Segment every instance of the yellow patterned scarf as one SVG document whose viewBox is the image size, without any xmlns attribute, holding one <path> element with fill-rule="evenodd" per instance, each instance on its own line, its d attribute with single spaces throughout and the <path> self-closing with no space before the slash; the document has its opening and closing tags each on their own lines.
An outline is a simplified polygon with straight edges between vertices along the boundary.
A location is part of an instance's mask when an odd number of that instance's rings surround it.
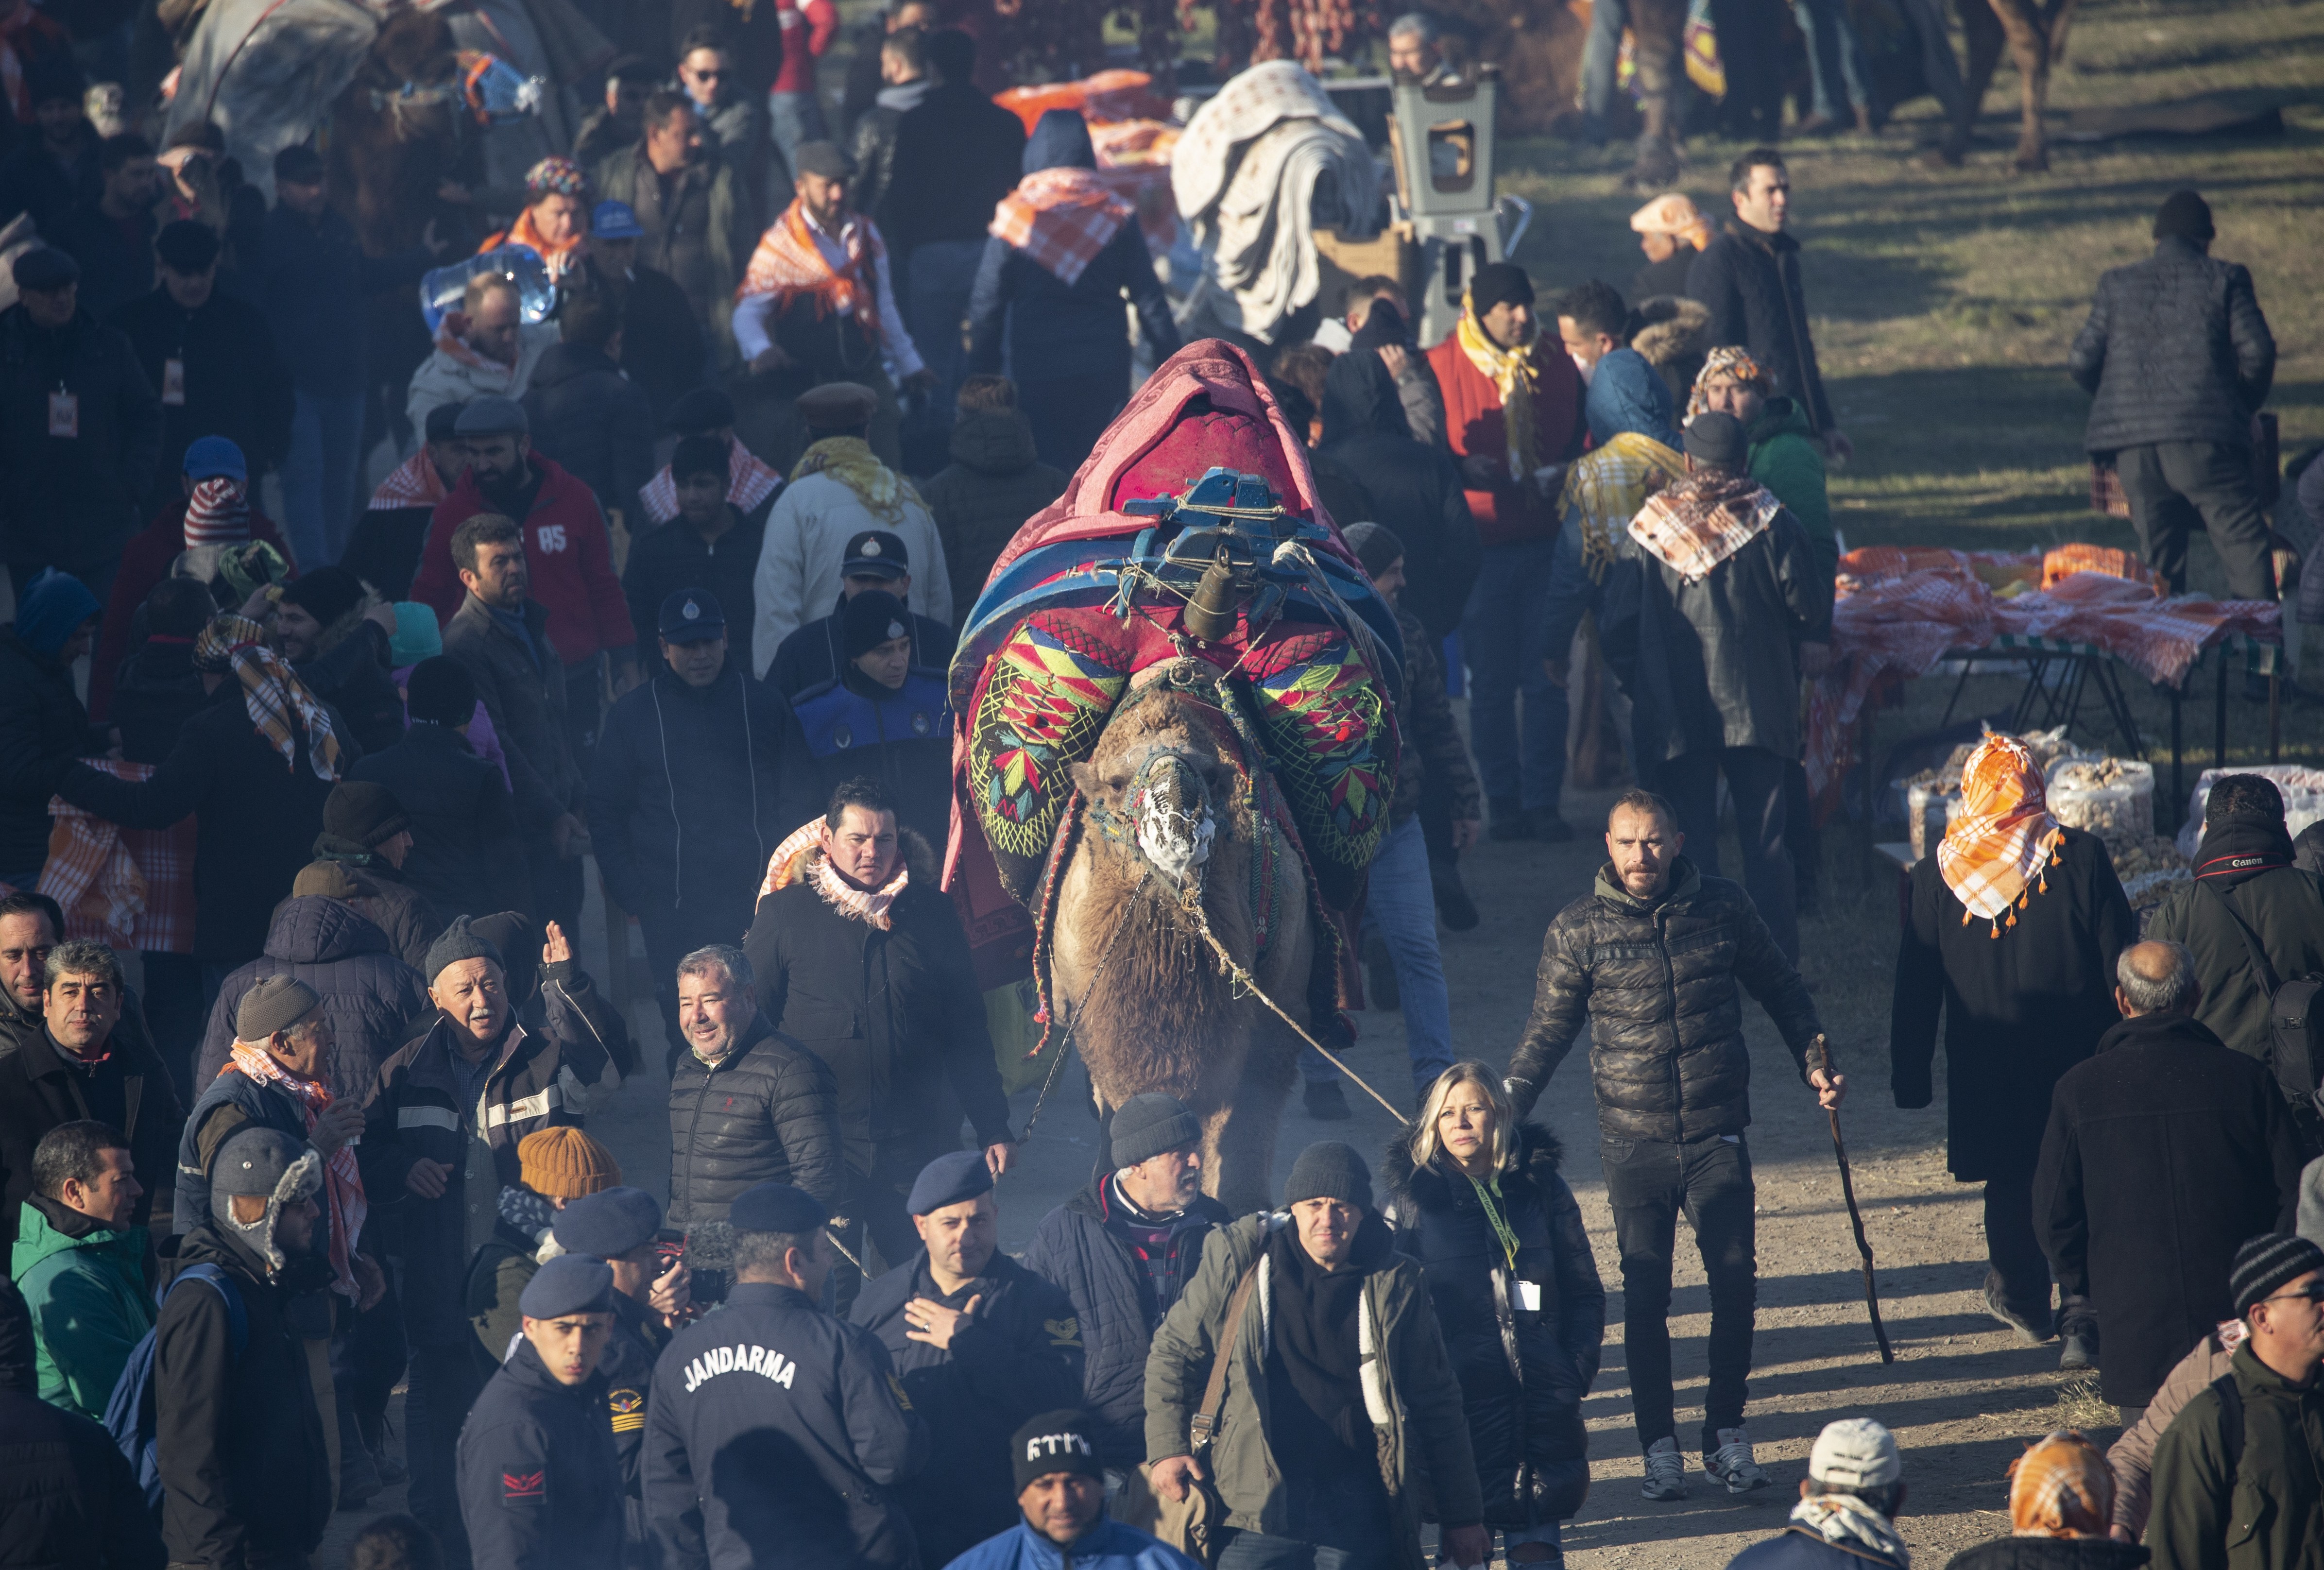
<svg viewBox="0 0 2324 1570">
<path fill-rule="evenodd" d="M 1615 541 L 1663 481 L 1682 478 L 1686 472 L 1683 455 L 1642 433 L 1623 431 L 1575 461 L 1566 475 L 1559 503 L 1560 514 L 1578 522 L 1582 531 L 1583 565 L 1593 581 L 1601 581 L 1615 559 Z"/>
<path fill-rule="evenodd" d="M 806 450 L 789 476 L 793 484 L 811 474 L 826 473 L 848 485 L 868 509 L 891 522 L 901 522 L 906 503 L 920 504 L 920 500 L 910 484 L 883 464 L 862 439 L 853 437 L 830 437 L 816 442 Z"/>
<path fill-rule="evenodd" d="M 193 660 L 197 670 L 231 672 L 243 689 L 246 711 L 254 725 L 295 770 L 298 735 L 303 732 L 309 745 L 310 768 L 320 780 L 336 782 L 340 777 L 340 743 L 333 731 L 329 713 L 285 660 L 265 642 L 263 628 L 238 614 L 219 614 L 196 639 Z"/>
<path fill-rule="evenodd" d="M 1456 331 L 1459 346 L 1477 370 L 1495 383 L 1504 412 L 1511 480 L 1523 482 L 1538 467 L 1536 423 L 1531 408 L 1536 372 L 1531 358 L 1538 326 L 1515 348 L 1502 349 L 1482 328 L 1465 291 Z"/>
</svg>

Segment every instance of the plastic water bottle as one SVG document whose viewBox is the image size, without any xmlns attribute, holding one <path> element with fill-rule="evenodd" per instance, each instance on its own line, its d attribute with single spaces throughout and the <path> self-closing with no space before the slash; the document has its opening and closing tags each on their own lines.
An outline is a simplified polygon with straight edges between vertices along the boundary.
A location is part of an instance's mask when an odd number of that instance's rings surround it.
<svg viewBox="0 0 2324 1570">
<path fill-rule="evenodd" d="M 426 273 L 420 283 L 420 304 L 431 336 L 438 330 L 444 314 L 457 308 L 470 282 L 480 275 L 500 275 L 512 278 L 518 289 L 521 321 L 530 324 L 544 321 L 554 309 L 558 296 L 542 257 L 529 245 L 513 245 L 501 246 Z"/>
</svg>

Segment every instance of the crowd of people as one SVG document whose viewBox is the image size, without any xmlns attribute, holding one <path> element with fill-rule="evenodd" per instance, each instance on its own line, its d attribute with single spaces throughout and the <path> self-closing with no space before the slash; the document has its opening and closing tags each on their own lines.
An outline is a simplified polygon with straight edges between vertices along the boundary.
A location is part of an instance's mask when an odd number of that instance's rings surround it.
<svg viewBox="0 0 2324 1570">
<path fill-rule="evenodd" d="M 1235 335 L 1403 640 L 1399 768 L 1360 927 L 1370 988 L 1403 1012 L 1415 1114 L 1384 1152 L 1311 1145 L 1272 1209 L 1236 1217 L 1205 1195 L 1200 1120 L 1158 1094 L 1112 1109 L 1098 1168 L 1016 1259 L 999 1250 L 997 1184 L 1019 1158 L 982 986 L 943 870 L 954 813 L 951 658 L 1011 536 L 1053 500 L 1182 328 L 1136 209 L 1103 181 L 1083 116 L 1052 109 L 1029 132 L 981 85 L 977 40 L 917 0 L 885 14 L 834 132 L 814 73 L 836 14 L 809 5 L 712 8 L 605 68 L 603 105 L 512 193 L 467 192 L 481 255 L 529 250 L 555 285 L 548 312 L 514 270 L 475 269 L 389 410 L 374 408 L 362 300 L 410 287 L 462 246 L 366 253 L 314 144 L 273 156 L 271 203 L 199 126 L 161 152 L 136 129 L 97 134 L 69 56 L 34 51 L 10 84 L 0 225 L 24 215 L 0 326 L 0 533 L 15 601 L 0 661 L 0 1231 L 14 1245 L 0 1331 L 0 1561 L 298 1570 L 333 1516 L 407 1479 L 411 1515 L 373 1523 L 349 1556 L 363 1569 L 759 1564 L 1419 1566 L 1426 1522 L 1445 1564 L 1554 1564 L 1590 1481 L 1581 1403 L 1597 1378 L 1607 1301 L 1556 1140 L 1529 1115 L 1586 1027 L 1646 1500 L 1686 1494 L 1668 1324 L 1682 1212 L 1711 1280 L 1700 1473 L 1730 1494 L 1769 1487 L 1746 1422 L 1757 1275 L 1745 993 L 1770 1015 L 1818 1105 L 1841 1104 L 1799 937 L 1817 857 L 1801 753 L 1801 684 L 1828 668 L 1838 555 L 1825 471 L 1852 452 L 1820 376 L 1781 153 L 1744 153 L 1718 225 L 1675 192 L 1635 215 L 1644 270 L 1546 297 L 1509 261 L 1471 272 L 1454 331 L 1425 346 L 1402 281 L 1360 278 L 1311 334 Z M 2017 1464 L 2009 1508 L 2047 1570 L 2278 1570 L 2324 1529 L 2312 1446 L 2324 1334 L 2319 1120 L 2269 1073 L 2283 981 L 2324 972 L 2324 881 L 2296 857 L 2273 785 L 2231 774 L 2210 790 L 2196 878 L 2140 932 L 2101 841 L 2058 824 L 2024 747 L 1994 737 L 1968 763 L 1963 812 L 1912 875 L 1890 1039 L 1896 1104 L 1927 1107 L 1942 1022 L 1953 1175 L 1982 1184 L 1992 1314 L 2100 1377 L 2127 1430 L 2110 1454 L 2058 1434 Z M 2155 257 L 2107 276 L 2070 361 L 2151 567 L 2175 591 L 2199 522 L 2244 598 L 2275 597 L 2247 456 L 2274 352 L 2247 272 L 2209 256 L 2210 209 L 2181 191 L 2155 217 Z M 1546 930 L 1532 1017 L 1500 1070 L 1462 1052 L 1436 933 L 1479 924 L 1459 862 L 1483 841 L 1570 841 L 1568 762 L 1600 744 L 1587 660 L 1622 694 L 1605 863 Z M 669 1047 L 668 1204 L 631 1183 L 586 1118 L 640 1068 L 640 1040 L 575 954 L 591 867 L 617 933 L 638 921 Z M 1878 1423 L 1849 1418 L 1818 1438 L 1788 1530 L 1743 1559 L 1905 1562 L 1904 1457 Z M 1865 116 L 1842 5 L 1803 0 L 1825 120 Z M 1351 1116 L 1335 1068 L 1302 1056 L 1305 1110 Z M 1390 60 L 1419 78 L 1437 35 L 1397 23 Z M 135 913 L 135 986 L 97 911 Z M 374 437 L 409 449 L 364 502 Z M 1725 811 L 1738 829 L 1740 882 L 1720 875 Z"/>
</svg>

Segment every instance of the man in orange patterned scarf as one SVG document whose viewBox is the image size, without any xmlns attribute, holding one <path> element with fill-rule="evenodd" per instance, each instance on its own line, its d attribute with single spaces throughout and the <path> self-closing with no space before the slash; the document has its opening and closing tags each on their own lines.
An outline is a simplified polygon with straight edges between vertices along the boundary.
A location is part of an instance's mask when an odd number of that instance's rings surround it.
<svg viewBox="0 0 2324 1570">
<path fill-rule="evenodd" d="M 897 393 L 882 365 L 882 355 L 893 361 L 908 391 L 932 385 L 936 378 L 927 369 L 897 307 L 887 246 L 876 223 L 849 208 L 853 164 L 835 144 L 817 141 L 798 149 L 794 200 L 761 238 L 740 290 L 733 318 L 734 340 L 752 374 L 751 394 L 780 404 L 778 419 L 789 423 L 789 405 L 811 387 L 850 381 L 874 389 L 881 401 L 868 438 L 875 452 L 891 468 L 900 462 Z"/>
</svg>

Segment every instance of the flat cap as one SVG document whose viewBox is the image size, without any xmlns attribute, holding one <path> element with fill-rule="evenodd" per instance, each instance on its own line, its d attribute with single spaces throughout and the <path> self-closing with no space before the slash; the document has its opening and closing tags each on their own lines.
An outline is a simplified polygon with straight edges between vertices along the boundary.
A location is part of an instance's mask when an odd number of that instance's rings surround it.
<svg viewBox="0 0 2324 1570">
<path fill-rule="evenodd" d="M 907 1208 L 910 1215 L 924 1215 L 953 1205 L 973 1200 L 993 1190 L 993 1180 L 982 1150 L 957 1150 L 940 1156 L 923 1168 L 908 1196 Z"/>
<path fill-rule="evenodd" d="M 707 640 L 725 632 L 727 623 L 716 596 L 701 588 L 689 587 L 675 590 L 662 602 L 658 621 L 659 636 L 672 643 Z"/>
<path fill-rule="evenodd" d="M 848 154 L 835 143 L 828 141 L 815 141 L 799 145 L 791 158 L 795 173 L 846 181 L 854 178 L 855 167 Z"/>
<path fill-rule="evenodd" d="M 327 834 L 361 843 L 368 848 L 380 845 L 410 829 L 412 822 L 391 788 L 374 781 L 348 780 L 335 784 L 324 800 L 323 827 Z"/>
<path fill-rule="evenodd" d="M 46 291 L 59 289 L 79 281 L 81 271 L 76 260 L 67 253 L 51 246 L 40 246 L 18 254 L 12 265 L 12 277 L 19 291 Z"/>
<path fill-rule="evenodd" d="M 473 930 L 467 917 L 455 919 L 429 948 L 424 967 L 425 976 L 429 984 L 449 965 L 467 959 L 484 958 L 506 969 L 503 956 L 494 945 Z"/>
<path fill-rule="evenodd" d="M 469 401 L 461 411 L 454 429 L 459 437 L 469 437 L 529 434 L 529 420 L 521 404 L 515 400 L 495 395 L 484 395 Z"/>
<path fill-rule="evenodd" d="M 1733 416 L 1714 410 L 1696 415 L 1686 426 L 1683 438 L 1686 453 L 1701 462 L 1735 470 L 1742 469 L 1748 459 L 1748 442 L 1742 426 Z"/>
<path fill-rule="evenodd" d="M 728 1224 L 738 1232 L 800 1234 L 811 1233 L 829 1223 L 829 1213 L 822 1203 L 810 1195 L 790 1185 L 766 1181 L 746 1190 L 733 1201 L 728 1211 Z"/>
<path fill-rule="evenodd" d="M 872 389 L 855 383 L 835 382 L 815 386 L 797 398 L 795 406 L 801 419 L 816 429 L 847 429 L 867 425 L 880 408 L 880 397 Z"/>
<path fill-rule="evenodd" d="M 1114 1113 L 1111 1127 L 1111 1163 L 1116 1168 L 1132 1166 L 1166 1152 L 1198 1145 L 1202 1133 L 1200 1122 L 1180 1100 L 1162 1093 L 1145 1093 L 1130 1098 Z"/>
<path fill-rule="evenodd" d="M 321 998 L 310 986 L 290 975 L 275 974 L 265 977 L 243 996 L 235 1015 L 236 1039 L 253 1044 L 263 1042 L 276 1032 L 288 1030 L 320 1006 Z"/>
<path fill-rule="evenodd" d="M 569 1254 L 610 1260 L 622 1256 L 650 1241 L 660 1225 L 663 1210 L 650 1193 L 632 1187 L 614 1187 L 569 1200 L 554 1220 L 552 1231 L 556 1242 Z"/>
<path fill-rule="evenodd" d="M 577 1314 L 612 1311 L 614 1276 L 604 1260 L 567 1252 L 552 1259 L 540 1268 L 521 1295 L 520 1307 L 524 1317 L 543 1320 Z"/>
</svg>

